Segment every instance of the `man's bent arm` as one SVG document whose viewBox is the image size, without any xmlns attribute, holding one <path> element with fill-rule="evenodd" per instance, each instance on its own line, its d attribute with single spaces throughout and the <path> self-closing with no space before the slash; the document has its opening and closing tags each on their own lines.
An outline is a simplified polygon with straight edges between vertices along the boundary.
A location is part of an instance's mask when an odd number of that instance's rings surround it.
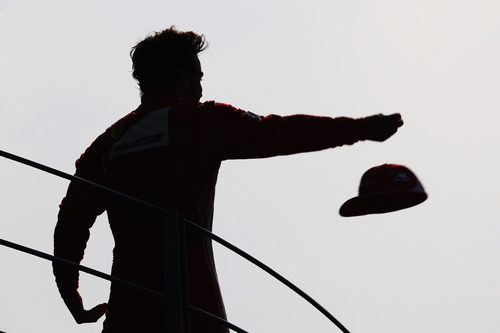
<svg viewBox="0 0 500 333">
<path fill-rule="evenodd" d="M 67 259 L 79 264 L 83 258 L 86 245 L 90 234 L 89 230 L 95 222 L 97 216 L 104 212 L 105 208 L 103 196 L 89 187 L 79 183 L 71 182 L 66 195 L 61 204 L 57 222 L 54 233 L 54 255 Z M 83 309 L 83 303 L 78 291 L 79 271 L 74 267 L 55 262 L 53 262 L 53 271 L 60 294 L 77 323 L 94 322 L 106 312 L 106 304 L 101 304 L 88 311 Z M 77 162 L 77 176 L 98 182 L 102 181 L 101 176 L 102 172 L 99 163 L 93 163 L 101 159 L 90 149 L 85 153 Z"/>
<path fill-rule="evenodd" d="M 85 188 L 84 185 L 78 184 L 72 182 L 69 187 L 67 194 L 60 205 L 60 209 L 57 222 L 54 233 L 54 255 L 64 258 L 79 264 L 83 258 L 85 247 L 90 235 L 89 230 L 94 223 L 98 214 L 87 202 L 89 196 L 95 194 Z M 59 263 L 53 262 L 53 269 L 57 285 L 63 298 L 72 294 L 78 289 L 78 285 L 79 271 L 73 267 Z"/>
</svg>

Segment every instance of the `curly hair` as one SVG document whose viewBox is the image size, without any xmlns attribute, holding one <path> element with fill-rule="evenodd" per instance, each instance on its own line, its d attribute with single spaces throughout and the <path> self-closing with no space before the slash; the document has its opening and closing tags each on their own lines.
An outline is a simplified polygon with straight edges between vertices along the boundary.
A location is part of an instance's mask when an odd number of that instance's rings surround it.
<svg viewBox="0 0 500 333">
<path fill-rule="evenodd" d="M 178 30 L 173 26 L 165 30 L 154 33 L 143 40 L 133 47 L 130 53 L 133 65 L 133 76 L 138 82 L 142 94 L 165 89 L 172 90 L 176 82 L 178 71 L 181 69 L 189 71 L 192 66 L 194 58 L 201 52 L 207 48 L 207 44 L 203 35 L 199 35 L 191 31 L 183 32 Z"/>
</svg>

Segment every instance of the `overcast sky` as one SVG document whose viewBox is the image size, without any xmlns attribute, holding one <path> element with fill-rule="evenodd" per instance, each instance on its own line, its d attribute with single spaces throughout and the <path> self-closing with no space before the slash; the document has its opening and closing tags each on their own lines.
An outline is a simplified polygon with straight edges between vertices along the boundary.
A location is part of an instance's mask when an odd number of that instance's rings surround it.
<svg viewBox="0 0 500 333">
<path fill-rule="evenodd" d="M 0 0 L 0 148 L 73 174 L 75 160 L 100 132 L 139 104 L 139 91 L 131 76 L 130 48 L 151 32 L 172 26 L 205 34 L 210 46 L 200 57 L 204 73 L 204 100 L 218 100 L 262 115 L 307 113 L 318 115 L 360 117 L 378 113 L 401 113 L 405 124 L 395 136 L 383 144 L 367 142 L 320 152 L 258 160 L 228 161 L 222 164 L 217 190 L 214 232 L 253 254 L 308 292 L 354 333 L 385 333 L 500 332 L 500 230 L 498 129 L 500 100 L 500 2 L 491 0 L 242 1 L 238 0 L 186 1 L 27 1 Z M 216 263 L 229 320 L 251 332 L 337 332 L 330 322 L 292 292 L 229 251 L 215 244 Z M 59 297 L 49 262 L 0 247 L 0 330 L 8 333 L 55 332 L 100 332 L 102 323 L 77 325 Z M 0 160 L 0 238 L 52 253 L 52 237 L 59 205 L 69 182 L 4 159 Z M 404 163 L 418 175 L 430 197 L 425 203 L 408 210 L 376 216 L 341 218 L 337 212 L 343 202 L 356 195 L 361 174 L 369 168 L 382 163 Z M 105 214 L 94 225 L 83 264 L 109 273 L 113 242 Z M 109 283 L 82 273 L 79 287 L 87 308 L 108 299 Z"/>
</svg>

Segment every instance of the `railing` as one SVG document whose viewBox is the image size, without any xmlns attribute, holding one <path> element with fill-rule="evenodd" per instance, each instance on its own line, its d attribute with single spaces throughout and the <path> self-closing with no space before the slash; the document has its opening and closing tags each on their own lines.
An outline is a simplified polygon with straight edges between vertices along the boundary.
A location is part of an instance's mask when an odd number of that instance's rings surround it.
<svg viewBox="0 0 500 333">
<path fill-rule="evenodd" d="M 321 305 L 299 288 L 271 268 L 244 251 L 206 229 L 180 215 L 176 210 L 166 209 L 153 204 L 77 176 L 71 175 L 58 170 L 13 154 L 0 150 L 0 156 L 43 171 L 62 178 L 85 185 L 95 190 L 101 191 L 121 199 L 127 200 L 162 213 L 166 216 L 174 217 L 175 223 L 165 223 L 166 234 L 175 236 L 169 236 L 168 243 L 170 254 L 170 259 L 176 261 L 177 271 L 172 270 L 170 280 L 174 281 L 172 290 L 167 290 L 167 294 L 156 291 L 134 283 L 78 264 L 65 259 L 44 253 L 24 246 L 0 239 L 0 245 L 4 246 L 55 262 L 66 264 L 97 277 L 164 298 L 176 309 L 168 318 L 171 326 L 176 327 L 175 331 L 183 333 L 189 333 L 189 312 L 197 313 L 216 321 L 237 332 L 245 333 L 248 332 L 224 319 L 188 303 L 187 298 L 187 287 L 186 278 L 184 230 L 186 226 L 218 243 L 246 259 L 266 272 L 291 289 L 319 311 L 344 333 L 350 333 L 340 322 Z"/>
</svg>

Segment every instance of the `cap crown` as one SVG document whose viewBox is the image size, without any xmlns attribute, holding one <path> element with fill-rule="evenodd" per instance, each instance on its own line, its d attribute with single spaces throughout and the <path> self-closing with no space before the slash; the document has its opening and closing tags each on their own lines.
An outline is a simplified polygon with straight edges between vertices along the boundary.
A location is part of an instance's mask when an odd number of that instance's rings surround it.
<svg viewBox="0 0 500 333">
<path fill-rule="evenodd" d="M 403 165 L 391 164 L 382 164 L 384 165 L 377 166 L 370 169 L 365 172 L 362 177 L 358 192 L 360 196 L 381 193 L 411 191 L 424 191 L 422 186 L 413 172 Z"/>
</svg>

